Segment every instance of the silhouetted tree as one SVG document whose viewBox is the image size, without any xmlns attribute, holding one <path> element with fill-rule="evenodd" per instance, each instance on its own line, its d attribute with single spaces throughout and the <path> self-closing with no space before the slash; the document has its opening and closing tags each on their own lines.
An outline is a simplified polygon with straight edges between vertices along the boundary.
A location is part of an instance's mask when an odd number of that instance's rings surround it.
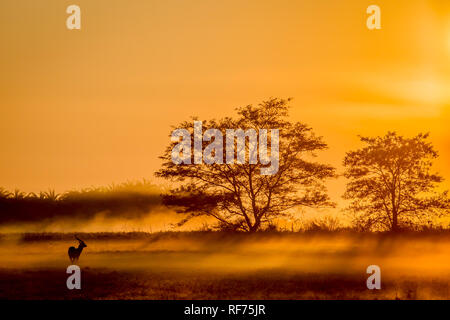
<svg viewBox="0 0 450 320">
<path fill-rule="evenodd" d="M 260 163 L 252 164 L 248 162 L 227 164 L 225 152 L 223 154 L 223 164 L 194 164 L 194 151 L 191 152 L 191 164 L 176 164 L 171 160 L 172 149 L 179 141 L 171 142 L 162 157 L 163 165 L 156 175 L 178 183 L 176 187 L 163 197 L 163 203 L 176 209 L 177 212 L 187 214 L 179 226 L 197 216 L 206 216 L 215 218 L 218 222 L 217 226 L 222 229 L 255 232 L 265 225 L 270 225 L 274 218 L 288 215 L 292 208 L 300 206 L 311 207 L 332 206 L 323 184 L 324 180 L 334 176 L 334 167 L 312 161 L 316 151 L 324 150 L 327 146 L 320 137 L 315 136 L 311 128 L 300 122 L 290 122 L 288 116 L 288 100 L 280 99 L 271 99 L 256 106 L 237 107 L 238 118 L 226 118 L 219 120 L 203 121 L 203 134 L 207 128 L 217 128 L 225 138 L 226 129 L 239 129 L 246 130 L 253 129 L 258 133 L 260 129 L 279 129 L 279 167 L 277 173 L 270 175 L 260 175 L 260 169 L 268 166 Z M 193 122 L 184 122 L 175 128 L 187 129 L 193 137 Z M 249 139 L 245 138 L 245 147 L 237 151 L 249 154 Z M 203 142 L 203 148 L 209 144 Z M 272 152 L 270 143 L 268 149 Z M 237 143 L 233 143 L 237 149 Z"/>
<path fill-rule="evenodd" d="M 355 151 L 348 152 L 344 160 L 345 171 L 344 176 L 349 179 L 344 197 L 351 200 L 350 208 L 355 215 L 357 225 L 364 229 L 385 229 L 396 231 L 403 227 L 415 225 L 428 221 L 434 217 L 448 213 L 449 203 L 447 191 L 439 194 L 436 190 L 437 185 L 444 179 L 436 173 L 431 172 L 432 161 L 439 156 L 431 144 L 426 141 L 428 134 L 420 134 L 412 138 L 405 138 L 389 131 L 384 137 L 359 137 L 367 146 Z"/>
</svg>

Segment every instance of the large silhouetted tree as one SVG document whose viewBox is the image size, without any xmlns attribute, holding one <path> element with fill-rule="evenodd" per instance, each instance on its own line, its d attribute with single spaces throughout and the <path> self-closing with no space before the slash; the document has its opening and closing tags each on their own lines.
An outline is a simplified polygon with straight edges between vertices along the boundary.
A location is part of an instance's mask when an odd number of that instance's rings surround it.
<svg viewBox="0 0 450 320">
<path fill-rule="evenodd" d="M 426 141 L 428 134 L 420 134 L 412 138 L 405 138 L 389 131 L 384 137 L 359 137 L 367 146 L 355 151 L 348 152 L 344 160 L 345 171 L 344 176 L 349 179 L 344 198 L 351 200 L 350 209 L 355 214 L 356 224 L 363 229 L 385 229 L 393 231 L 430 221 L 433 217 L 448 214 L 449 204 L 447 192 L 439 193 L 435 187 L 444 180 L 440 175 L 432 172 L 432 161 L 439 156 L 431 144 Z"/>
<path fill-rule="evenodd" d="M 250 164 L 248 160 L 251 146 L 248 137 L 243 138 L 245 142 L 237 153 L 244 152 L 248 161 L 237 163 L 235 155 L 233 164 L 227 163 L 225 151 L 219 157 L 223 158 L 223 163 L 205 164 L 194 164 L 195 151 L 190 151 L 188 163 L 175 164 L 172 159 L 172 151 L 179 141 L 173 141 L 167 148 L 162 158 L 163 166 L 155 175 L 177 182 L 177 186 L 164 196 L 163 202 L 185 216 L 180 225 L 197 216 L 206 216 L 215 218 L 220 228 L 253 232 L 273 222 L 274 218 L 287 215 L 292 208 L 300 206 L 311 207 L 332 206 L 323 183 L 325 179 L 335 176 L 333 167 L 313 161 L 314 153 L 327 147 L 320 137 L 315 136 L 311 128 L 302 123 L 289 121 L 288 112 L 288 100 L 278 99 L 271 99 L 256 106 L 237 107 L 237 117 L 203 122 L 203 133 L 209 128 L 216 128 L 225 136 L 228 129 L 241 129 L 245 132 L 252 129 L 259 135 L 259 129 L 279 129 L 279 159 L 278 170 L 272 174 L 261 175 L 261 169 L 268 167 L 260 162 Z M 184 129 L 194 135 L 194 123 L 186 121 L 175 128 Z M 238 140 L 233 140 L 232 144 L 239 150 Z M 268 144 L 269 153 L 273 155 L 272 144 Z M 207 147 L 209 143 L 204 141 L 203 148 Z"/>
</svg>

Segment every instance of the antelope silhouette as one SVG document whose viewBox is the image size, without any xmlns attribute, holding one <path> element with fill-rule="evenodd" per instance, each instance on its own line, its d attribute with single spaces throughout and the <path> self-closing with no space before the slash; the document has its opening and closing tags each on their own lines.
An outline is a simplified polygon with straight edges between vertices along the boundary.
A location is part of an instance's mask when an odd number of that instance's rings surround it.
<svg viewBox="0 0 450 320">
<path fill-rule="evenodd" d="M 76 261 L 78 261 L 80 255 L 83 249 L 84 248 L 88 246 L 80 239 L 76 236 L 75 237 L 79 242 L 79 246 L 76 248 L 72 246 L 68 249 L 68 254 L 72 264 Z"/>
</svg>

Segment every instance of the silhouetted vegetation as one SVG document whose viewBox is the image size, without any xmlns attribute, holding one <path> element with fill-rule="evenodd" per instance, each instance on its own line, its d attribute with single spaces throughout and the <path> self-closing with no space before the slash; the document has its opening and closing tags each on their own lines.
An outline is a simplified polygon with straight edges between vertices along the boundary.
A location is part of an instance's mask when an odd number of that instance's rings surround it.
<svg viewBox="0 0 450 320">
<path fill-rule="evenodd" d="M 167 148 L 163 156 L 163 167 L 156 175 L 182 184 L 164 196 L 163 203 L 186 215 L 179 225 L 181 225 L 195 217 L 206 216 L 216 219 L 220 230 L 234 231 L 239 230 L 254 232 L 271 225 L 275 218 L 286 216 L 289 211 L 297 207 L 310 207 L 314 208 L 334 205 L 328 197 L 323 181 L 335 176 L 333 167 L 312 160 L 316 153 L 328 147 L 321 137 L 316 137 L 311 128 L 301 122 L 289 122 L 288 105 L 290 100 L 270 99 L 256 106 L 236 108 L 238 119 L 226 118 L 218 120 L 203 121 L 203 129 L 215 128 L 225 136 L 228 129 L 254 130 L 258 136 L 261 129 L 279 129 L 279 170 L 273 175 L 260 175 L 260 169 L 268 165 L 247 162 L 230 164 L 226 160 L 226 153 L 222 153 L 223 163 L 205 164 L 194 164 L 194 150 L 189 151 L 191 160 L 189 163 L 175 164 L 172 160 L 172 151 L 177 142 L 172 142 Z M 250 154 L 250 139 L 245 139 L 241 148 L 236 142 L 235 150 L 246 155 Z M 189 131 L 193 142 L 194 127 L 192 122 L 184 122 L 176 127 Z M 209 144 L 203 141 L 203 149 Z"/>
<path fill-rule="evenodd" d="M 59 194 L 52 190 L 38 193 L 25 193 L 17 189 L 11 192 L 0 187 L 0 223 L 5 224 L 41 222 L 67 218 L 81 220 L 91 219 L 101 212 L 106 218 L 140 218 L 154 211 L 173 209 L 182 215 L 182 219 L 173 227 L 179 227 L 194 218 L 204 216 L 211 218 L 200 229 L 204 231 L 240 232 L 290 232 L 382 231 L 401 231 L 440 232 L 449 228 L 439 223 L 439 218 L 448 217 L 450 212 L 450 202 L 447 191 L 438 192 L 438 186 L 444 179 L 438 173 L 432 172 L 432 164 L 439 154 L 427 140 L 429 134 L 420 134 L 412 138 L 405 138 L 391 131 L 382 137 L 361 137 L 364 147 L 347 153 L 343 162 L 345 169 L 343 176 L 349 180 L 343 197 L 351 202 L 346 211 L 353 216 L 353 226 L 344 225 L 337 217 L 328 216 L 301 222 L 301 227 L 280 227 L 276 222 L 278 218 L 293 222 L 292 208 L 301 207 L 315 208 L 334 205 L 329 198 L 324 184 L 327 179 L 337 176 L 333 167 L 313 161 L 316 152 L 327 148 L 321 137 L 316 137 L 311 128 L 302 123 L 289 121 L 288 104 L 290 100 L 271 99 L 256 106 L 237 108 L 238 118 L 203 121 L 203 131 L 213 127 L 224 133 L 230 128 L 248 130 L 275 128 L 280 130 L 279 153 L 279 171 L 272 175 L 260 175 L 260 169 L 266 165 L 259 163 L 226 163 L 226 153 L 222 164 L 175 164 L 171 157 L 173 147 L 177 142 L 171 142 L 162 158 L 163 166 L 155 175 L 176 182 L 176 188 L 166 191 L 146 180 L 96 188 L 91 188 Z M 240 144 L 247 158 L 249 154 L 249 140 L 244 135 Z M 177 127 L 185 129 L 193 135 L 193 123 L 184 121 Z M 235 151 L 239 143 L 233 140 Z M 208 144 L 203 140 L 203 148 Z"/>
<path fill-rule="evenodd" d="M 62 194 L 58 194 L 51 190 L 47 192 L 42 192 L 38 194 L 32 193 L 26 194 L 18 190 L 13 192 L 9 192 L 4 189 L 0 189 L 0 223 L 34 222 L 49 219 L 73 218 L 86 219 L 91 218 L 100 211 L 109 217 L 122 217 L 126 218 L 137 217 L 148 213 L 156 208 L 161 209 L 161 204 L 160 189 L 148 181 L 144 180 L 139 182 L 131 182 L 105 187 L 84 189 L 80 191 L 70 191 Z"/>
<path fill-rule="evenodd" d="M 438 184 L 444 180 L 439 174 L 432 172 L 432 161 L 439 156 L 431 144 L 426 141 L 428 134 L 420 134 L 412 138 L 405 138 L 389 131 L 384 137 L 360 137 L 366 146 L 355 151 L 348 152 L 344 160 L 345 176 L 349 180 L 344 197 L 351 200 L 350 210 L 355 213 L 355 225 L 363 230 L 380 229 L 395 231 L 402 229 L 412 229 L 424 224 L 430 225 L 435 217 L 441 217 L 449 214 L 450 204 L 447 191 L 441 193 L 436 191 Z"/>
</svg>

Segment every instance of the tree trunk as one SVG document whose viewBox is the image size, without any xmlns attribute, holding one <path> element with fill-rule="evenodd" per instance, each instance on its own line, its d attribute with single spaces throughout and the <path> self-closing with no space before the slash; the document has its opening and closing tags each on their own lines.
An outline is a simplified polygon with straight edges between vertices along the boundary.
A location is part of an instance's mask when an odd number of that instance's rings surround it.
<svg viewBox="0 0 450 320">
<path fill-rule="evenodd" d="M 393 214 L 392 227 L 391 231 L 396 232 L 398 232 L 399 231 L 398 226 L 398 215 L 396 211 L 394 211 Z"/>
<path fill-rule="evenodd" d="M 248 231 L 252 232 L 255 232 L 259 230 L 260 224 L 261 223 L 260 219 L 257 219 L 254 224 L 250 226 L 250 230 Z"/>
</svg>

